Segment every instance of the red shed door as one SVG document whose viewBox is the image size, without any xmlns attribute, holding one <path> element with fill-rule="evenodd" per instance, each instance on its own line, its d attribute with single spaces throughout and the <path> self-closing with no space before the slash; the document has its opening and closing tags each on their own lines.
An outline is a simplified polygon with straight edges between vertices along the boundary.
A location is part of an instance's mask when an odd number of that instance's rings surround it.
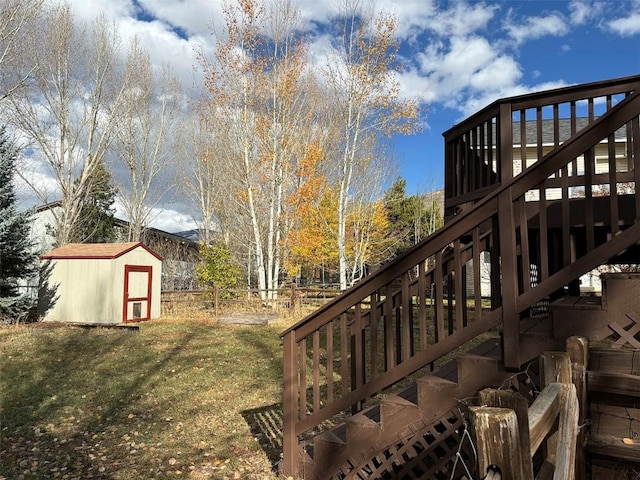
<svg viewBox="0 0 640 480">
<path fill-rule="evenodd" d="M 125 265 L 124 282 L 123 322 L 133 322 L 146 320 L 150 320 L 152 292 L 152 266 Z"/>
</svg>

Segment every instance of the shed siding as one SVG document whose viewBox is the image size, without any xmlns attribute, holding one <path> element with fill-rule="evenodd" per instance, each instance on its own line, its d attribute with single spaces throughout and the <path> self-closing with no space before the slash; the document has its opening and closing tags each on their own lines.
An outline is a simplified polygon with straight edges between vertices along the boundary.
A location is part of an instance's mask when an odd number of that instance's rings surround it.
<svg viewBox="0 0 640 480">
<path fill-rule="evenodd" d="M 50 286 L 57 286 L 56 294 L 57 300 L 53 307 L 47 314 L 45 320 L 54 321 L 80 323 L 113 323 L 114 313 L 114 298 L 109 279 L 113 276 L 113 263 L 108 260 L 73 259 L 62 261 L 53 260 L 53 269 L 49 281 Z M 83 273 L 79 282 L 78 272 Z"/>
</svg>

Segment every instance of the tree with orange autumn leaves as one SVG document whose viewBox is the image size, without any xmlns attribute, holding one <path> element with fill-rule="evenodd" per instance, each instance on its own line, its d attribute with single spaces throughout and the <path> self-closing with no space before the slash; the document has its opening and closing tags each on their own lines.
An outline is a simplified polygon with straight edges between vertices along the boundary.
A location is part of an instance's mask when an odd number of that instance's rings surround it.
<svg viewBox="0 0 640 480">
<path fill-rule="evenodd" d="M 412 134 L 420 130 L 421 98 L 402 99 L 396 75 L 401 69 L 397 59 L 399 45 L 396 38 L 397 20 L 392 14 L 374 12 L 374 5 L 361 0 L 341 0 L 337 36 L 338 40 L 324 74 L 328 89 L 336 104 L 335 119 L 338 127 L 335 178 L 339 191 L 337 211 L 338 221 L 337 245 L 341 289 L 345 289 L 355 281 L 351 273 L 355 270 L 347 255 L 347 222 L 351 204 L 358 193 L 358 174 L 376 175 L 368 166 L 376 157 L 367 146 L 378 144 L 382 138 L 398 134 Z"/>
<path fill-rule="evenodd" d="M 199 161 L 215 162 L 217 174 L 224 179 L 223 188 L 228 199 L 226 215 L 229 223 L 220 227 L 232 233 L 229 242 L 249 246 L 246 250 L 247 277 L 255 276 L 264 301 L 272 301 L 277 294 L 286 241 L 286 230 L 290 228 L 294 213 L 284 200 L 294 193 L 298 184 L 296 177 L 298 159 L 304 158 L 307 147 L 317 135 L 314 131 L 318 109 L 313 104 L 314 81 L 306 65 L 306 46 L 298 36 L 299 15 L 288 0 L 270 8 L 256 0 L 238 0 L 223 7 L 226 21 L 224 31 L 219 35 L 213 59 L 208 61 L 203 57 L 208 95 L 200 105 L 200 112 L 208 135 L 212 136 L 219 147 L 214 156 L 198 157 Z"/>
<path fill-rule="evenodd" d="M 193 157 L 218 176 L 216 196 L 219 200 L 218 223 L 236 257 L 243 257 L 248 279 L 255 278 L 266 302 L 273 300 L 283 271 L 298 272 L 302 264 L 313 265 L 332 264 L 338 267 L 343 288 L 365 275 L 367 265 L 384 259 L 388 253 L 385 245 L 386 217 L 379 189 L 387 177 L 378 167 L 390 162 L 378 154 L 381 136 L 417 131 L 418 100 L 401 101 L 394 76 L 397 45 L 394 40 L 395 20 L 386 14 L 371 18 L 361 13 L 356 1 L 347 0 L 340 18 L 344 22 L 343 43 L 336 46 L 322 78 L 308 66 L 307 43 L 300 33 L 299 15 L 289 0 L 282 0 L 268 7 L 259 0 L 237 0 L 224 6 L 225 24 L 218 36 L 213 57 L 202 56 L 207 95 L 198 106 L 200 132 L 209 139 L 198 144 L 217 146 Z"/>
</svg>

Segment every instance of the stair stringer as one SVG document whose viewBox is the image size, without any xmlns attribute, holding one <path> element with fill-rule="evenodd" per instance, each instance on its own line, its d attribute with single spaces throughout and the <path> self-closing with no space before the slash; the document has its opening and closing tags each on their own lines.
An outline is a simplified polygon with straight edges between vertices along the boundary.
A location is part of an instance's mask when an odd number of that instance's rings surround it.
<svg viewBox="0 0 640 480">
<path fill-rule="evenodd" d="M 348 419 L 338 429 L 346 433 L 341 440 L 334 434 L 331 453 L 327 455 L 322 451 L 312 460 L 307 456 L 304 465 L 304 479 L 327 480 L 333 478 L 374 478 L 373 471 L 381 472 L 393 463 L 403 464 L 403 468 L 422 468 L 405 461 L 409 457 L 414 458 L 414 463 L 424 462 L 416 457 L 415 453 L 419 451 L 431 457 L 430 461 L 436 469 L 445 466 L 438 459 L 439 453 L 436 449 L 452 454 L 453 445 L 461 441 L 462 411 L 467 399 L 475 397 L 480 389 L 491 386 L 498 387 L 514 376 L 512 372 L 507 372 L 499 361 L 493 358 L 471 354 L 460 354 L 455 361 L 455 369 L 446 376 L 457 376 L 457 381 L 452 381 L 435 374 L 427 375 L 416 380 L 413 398 L 408 394 L 389 395 L 382 399 L 379 405 L 358 413 Z M 399 459 L 395 460 L 389 456 L 391 450 Z M 357 442 L 357 449 L 352 447 L 351 442 Z M 362 441 L 366 438 L 371 440 L 366 444 Z M 375 423 L 372 418 L 379 419 Z"/>
</svg>

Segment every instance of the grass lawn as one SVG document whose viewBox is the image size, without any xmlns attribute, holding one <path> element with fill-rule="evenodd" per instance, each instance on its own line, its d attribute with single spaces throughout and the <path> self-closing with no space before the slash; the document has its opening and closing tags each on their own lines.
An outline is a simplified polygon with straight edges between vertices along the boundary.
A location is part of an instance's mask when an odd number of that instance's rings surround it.
<svg viewBox="0 0 640 480">
<path fill-rule="evenodd" d="M 287 325 L 240 327 L 224 326 L 202 320 L 182 320 L 174 318 L 142 323 L 138 333 L 116 329 L 85 329 L 76 327 L 40 328 L 23 326 L 0 328 L 0 480 L 33 479 L 146 479 L 156 478 L 275 479 L 274 464 L 278 462 L 281 448 L 282 350 L 279 334 Z"/>
</svg>

